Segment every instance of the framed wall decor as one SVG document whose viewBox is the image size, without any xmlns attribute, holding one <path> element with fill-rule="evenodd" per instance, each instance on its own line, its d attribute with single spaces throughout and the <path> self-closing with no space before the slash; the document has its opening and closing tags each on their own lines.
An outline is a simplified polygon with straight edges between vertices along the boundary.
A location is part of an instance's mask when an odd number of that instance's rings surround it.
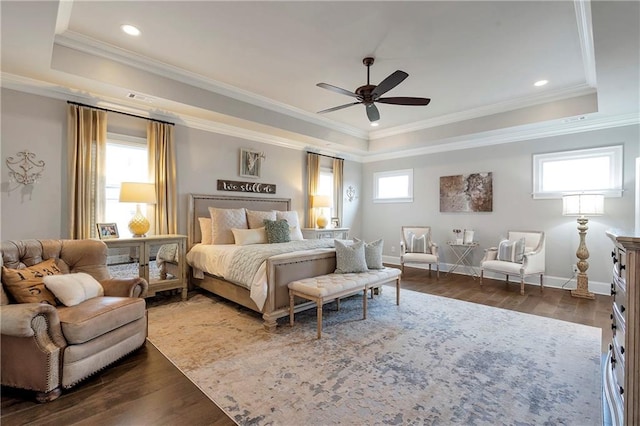
<svg viewBox="0 0 640 426">
<path fill-rule="evenodd" d="M 440 178 L 440 212 L 492 212 L 493 191 L 492 184 L 492 172 L 482 172 L 463 175 L 445 176 Z"/>
<path fill-rule="evenodd" d="M 261 171 L 261 161 L 266 158 L 263 152 L 246 149 L 240 149 L 240 155 L 239 176 L 246 177 L 259 178 Z"/>
<path fill-rule="evenodd" d="M 119 238 L 118 228 L 116 223 L 96 223 L 98 235 L 100 239 L 108 239 Z"/>
</svg>

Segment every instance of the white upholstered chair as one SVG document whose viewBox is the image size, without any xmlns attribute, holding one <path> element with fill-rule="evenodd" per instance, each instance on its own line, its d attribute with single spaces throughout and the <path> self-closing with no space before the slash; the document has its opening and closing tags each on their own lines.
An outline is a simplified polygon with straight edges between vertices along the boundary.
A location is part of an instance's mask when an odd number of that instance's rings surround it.
<svg viewBox="0 0 640 426">
<path fill-rule="evenodd" d="M 524 296 L 524 277 L 532 275 L 540 275 L 540 279 L 541 293 L 543 288 L 543 277 L 545 270 L 545 237 L 544 232 L 538 231 L 509 231 L 507 239 L 502 241 L 499 246 L 486 249 L 484 257 L 481 261 L 480 285 L 481 285 L 485 270 L 506 275 L 506 282 L 509 283 L 509 275 L 519 276 L 520 280 L 520 292 Z"/>
<path fill-rule="evenodd" d="M 438 246 L 431 241 L 431 228 L 427 226 L 402 226 L 401 254 L 401 269 L 403 273 L 405 265 L 411 266 L 427 264 L 431 275 L 431 265 L 435 264 L 437 271 L 437 276 L 439 279 L 439 267 Z"/>
</svg>

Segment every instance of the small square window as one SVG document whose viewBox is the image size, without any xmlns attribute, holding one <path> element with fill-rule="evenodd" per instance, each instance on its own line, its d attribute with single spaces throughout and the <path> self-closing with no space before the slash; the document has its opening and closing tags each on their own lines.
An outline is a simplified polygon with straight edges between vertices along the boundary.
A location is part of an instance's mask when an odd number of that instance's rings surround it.
<svg viewBox="0 0 640 426">
<path fill-rule="evenodd" d="M 402 170 L 383 172 L 376 172 L 373 176 L 374 182 L 373 201 L 379 203 L 413 202 L 413 169 Z"/>
</svg>

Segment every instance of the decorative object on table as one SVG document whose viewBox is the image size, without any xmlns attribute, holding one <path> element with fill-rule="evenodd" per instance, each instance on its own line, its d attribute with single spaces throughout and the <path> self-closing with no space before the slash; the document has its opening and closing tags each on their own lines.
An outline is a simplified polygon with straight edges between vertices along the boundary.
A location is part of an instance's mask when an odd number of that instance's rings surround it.
<svg viewBox="0 0 640 426">
<path fill-rule="evenodd" d="M 38 182 L 41 177 L 45 167 L 45 162 L 42 160 L 36 160 L 36 154 L 26 150 L 18 152 L 15 157 L 8 157 L 6 160 L 6 164 L 9 170 L 9 175 L 10 181 L 14 181 L 23 185 L 30 185 Z"/>
<path fill-rule="evenodd" d="M 314 195 L 312 198 L 312 208 L 316 208 L 319 209 L 319 214 L 316 220 L 317 227 L 321 229 L 327 228 L 328 220 L 324 211 L 326 208 L 330 208 L 332 205 L 332 201 L 330 196 L 326 195 Z"/>
<path fill-rule="evenodd" d="M 473 243 L 474 235 L 474 231 L 465 229 L 463 233 L 463 239 L 462 243 L 465 244 L 469 244 Z"/>
<path fill-rule="evenodd" d="M 357 199 L 356 193 L 356 189 L 353 186 L 349 185 L 346 190 L 345 194 L 348 201 L 351 202 Z"/>
<path fill-rule="evenodd" d="M 483 172 L 463 175 L 448 176 L 440 177 L 440 212 L 492 212 L 492 201 L 493 197 L 492 180 L 492 172 Z"/>
<path fill-rule="evenodd" d="M 453 232 L 455 236 L 454 242 L 457 244 L 462 244 L 463 242 L 463 230 L 459 229 L 453 229 Z"/>
<path fill-rule="evenodd" d="M 118 228 L 116 223 L 96 223 L 97 231 L 98 235 L 100 239 L 108 239 L 119 238 Z"/>
<path fill-rule="evenodd" d="M 331 220 L 331 227 L 334 228 L 340 228 L 340 219 L 337 217 L 332 217 Z"/>
<path fill-rule="evenodd" d="M 220 180 L 220 178 L 217 182 L 217 189 L 221 191 L 245 192 L 249 193 L 253 193 L 276 194 L 276 185 L 274 184 L 259 183 L 253 182 L 245 182 L 225 180 Z"/>
<path fill-rule="evenodd" d="M 251 177 L 256 178 L 260 177 L 261 169 L 261 160 L 266 159 L 266 157 L 263 152 L 246 149 L 240 149 L 240 162 L 239 175 L 243 177 Z"/>
<path fill-rule="evenodd" d="M 120 192 L 119 202 L 137 203 L 136 209 L 136 213 L 129 222 L 128 227 L 134 237 L 144 237 L 150 228 L 149 220 L 142 214 L 141 208 L 141 204 L 156 204 L 155 183 L 129 182 L 122 182 Z"/>
<path fill-rule="evenodd" d="M 600 194 L 571 194 L 563 196 L 563 215 L 568 216 L 578 216 L 577 222 L 578 224 L 577 228 L 580 236 L 580 240 L 576 255 L 578 259 L 577 266 L 579 271 L 577 275 L 577 288 L 571 291 L 571 296 L 591 299 L 595 299 L 594 293 L 590 292 L 588 288 L 588 277 L 586 272 L 589 266 L 587 261 L 589 254 L 585 241 L 588 219 L 586 216 L 598 216 L 604 214 L 604 195 Z"/>
</svg>

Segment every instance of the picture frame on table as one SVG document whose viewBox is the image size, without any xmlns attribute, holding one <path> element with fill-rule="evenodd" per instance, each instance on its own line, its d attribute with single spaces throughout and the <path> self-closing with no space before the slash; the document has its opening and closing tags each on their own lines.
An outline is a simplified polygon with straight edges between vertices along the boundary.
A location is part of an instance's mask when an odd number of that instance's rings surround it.
<svg viewBox="0 0 640 426">
<path fill-rule="evenodd" d="M 119 238 L 118 228 L 116 223 L 96 223 L 98 235 L 101 240 L 106 239 L 112 239 Z"/>
<path fill-rule="evenodd" d="M 340 228 L 340 219 L 337 217 L 332 217 L 331 220 L 331 227 L 334 228 Z"/>
</svg>

